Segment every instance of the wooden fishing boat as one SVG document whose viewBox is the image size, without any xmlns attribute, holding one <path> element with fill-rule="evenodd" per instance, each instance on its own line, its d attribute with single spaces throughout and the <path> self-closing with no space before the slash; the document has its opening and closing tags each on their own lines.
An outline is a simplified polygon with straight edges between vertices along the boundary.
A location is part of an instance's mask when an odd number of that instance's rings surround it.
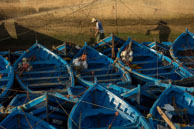
<svg viewBox="0 0 194 129">
<path fill-rule="evenodd" d="M 0 128 L 3 129 L 56 129 L 56 128 L 44 121 L 28 113 L 24 112 L 20 110 L 16 110 L 18 111 L 13 112 L 6 117 L 0 124 Z"/>
<path fill-rule="evenodd" d="M 150 83 L 146 83 L 143 87 L 143 89 L 152 89 L 150 91 L 154 89 L 155 90 L 162 92 L 161 93 L 166 89 L 170 87 L 174 87 L 182 90 L 189 93 L 194 95 L 194 87 L 188 87 L 176 85 L 163 83 L 159 82 L 152 82 Z"/>
<path fill-rule="evenodd" d="M 161 94 L 162 90 L 159 90 L 153 89 L 149 87 L 144 88 L 144 86 L 140 86 L 139 84 L 139 86 L 133 89 L 131 89 L 131 90 L 121 94 L 121 98 L 136 108 L 142 115 L 146 117 L 149 112 L 149 111 L 153 104 L 156 100 L 159 95 Z"/>
<path fill-rule="evenodd" d="M 16 108 L 28 103 L 29 102 L 39 97 L 44 95 L 44 93 L 39 93 L 41 92 L 35 93 L 37 92 L 31 92 L 33 93 L 25 92 L 27 93 L 18 94 L 12 99 L 6 108 L 5 114 L 6 113 L 12 112 L 12 109 Z M 65 90 L 59 91 L 57 92 L 59 93 L 64 96 L 65 96 L 71 100 L 75 102 L 83 95 L 88 88 L 88 86 L 86 85 L 81 85 L 80 83 L 76 82 L 74 86 L 70 87 Z M 51 92 L 53 93 L 49 93 L 54 95 L 55 95 L 55 92 Z"/>
<path fill-rule="evenodd" d="M 169 50 L 172 44 L 171 42 L 162 42 L 160 43 L 155 41 L 153 42 L 143 42 L 142 44 L 148 47 L 149 48 L 157 51 L 160 52 L 166 56 L 170 57 L 170 53 Z"/>
<path fill-rule="evenodd" d="M 152 128 L 156 129 L 157 128 L 169 128 L 169 127 L 174 129 L 178 128 L 189 129 L 193 128 L 194 124 L 194 103 L 193 105 L 194 100 L 194 96 L 178 88 L 172 87 L 170 87 L 163 92 L 151 108 L 150 113 L 151 118 L 149 119 L 152 126 Z"/>
<path fill-rule="evenodd" d="M 8 60 L 10 60 L 8 61 L 12 64 L 14 64 L 14 63 L 17 59 L 18 58 L 22 55 L 24 51 L 17 51 L 13 52 L 9 51 L 1 51 L 0 54 L 2 56 Z"/>
<path fill-rule="evenodd" d="M 169 84 L 157 82 L 150 82 L 152 83 L 147 83 L 141 87 L 139 86 L 135 88 L 125 92 L 121 94 L 122 99 L 125 100 L 132 105 L 137 109 L 146 117 L 149 112 L 151 108 L 154 103 L 162 93 L 164 90 L 170 87 L 175 87 L 189 93 L 190 94 L 194 95 L 194 88 L 192 87 L 185 87 Z"/>
<path fill-rule="evenodd" d="M 64 43 L 56 47 L 54 45 L 52 48 L 54 53 L 55 53 L 61 57 L 65 60 L 69 62 L 70 62 L 77 53 L 81 48 L 81 46 L 73 43 L 64 42 Z"/>
<path fill-rule="evenodd" d="M 106 38 L 103 39 L 94 46 L 95 49 L 100 52 L 109 57 L 115 59 L 116 57 L 116 53 L 117 55 L 118 50 L 125 42 L 125 40 L 123 40 L 120 38 L 112 34 L 111 35 L 106 37 Z"/>
<path fill-rule="evenodd" d="M 10 91 L 12 88 L 13 83 L 14 79 L 14 72 L 13 68 L 10 64 L 4 57 L 0 56 L 0 65 L 1 63 L 0 68 L 0 97 L 1 105 L 4 101 L 5 100 L 6 100 L 10 92 Z"/>
<path fill-rule="evenodd" d="M 117 64 L 114 64 L 114 61 L 110 58 L 92 48 L 93 47 L 88 46 L 85 44 L 76 55 L 73 60 L 72 62 L 73 68 L 74 66 L 74 60 L 78 59 L 79 58 L 84 54 L 86 54 L 87 58 L 86 60 L 87 64 L 87 68 L 84 68 L 78 71 L 74 68 L 76 75 L 77 78 L 83 83 L 87 83 L 88 85 L 92 85 L 92 83 L 98 83 L 102 85 L 106 85 L 109 83 L 111 83 L 117 85 L 127 85 L 131 83 L 131 79 L 129 74 Z"/>
<path fill-rule="evenodd" d="M 174 60 L 182 65 L 186 66 L 191 72 L 192 70 L 193 76 L 194 74 L 194 34 L 188 31 L 188 29 L 185 29 L 187 30 L 183 33 L 174 41 L 172 47 L 171 45 L 170 53 L 172 57 Z"/>
<path fill-rule="evenodd" d="M 192 75 L 188 70 L 174 62 L 169 58 L 155 51 L 150 49 L 143 45 L 136 42 L 137 41 L 132 40 L 129 38 L 126 42 L 120 49 L 117 55 L 117 59 L 119 64 L 128 71 L 130 72 L 132 77 L 137 80 L 138 83 L 150 82 L 153 81 L 172 82 L 176 80 L 182 80 L 180 79 L 191 77 Z"/>
<path fill-rule="evenodd" d="M 30 113 L 35 116 L 42 120 L 46 121 L 52 125 L 57 128 L 67 128 L 66 124 L 67 122 L 68 116 L 73 106 L 77 101 L 77 99 L 72 97 L 68 96 L 58 93 L 46 93 L 41 96 L 34 99 L 25 104 L 12 108 L 11 112 L 16 112 L 14 111 L 19 109 L 23 110 L 25 112 Z"/>
<path fill-rule="evenodd" d="M 41 91 L 39 92 L 46 91 L 54 91 L 61 90 L 65 89 L 74 85 L 74 79 L 72 70 L 66 61 L 65 61 L 60 57 L 49 50 L 43 46 L 37 43 L 35 43 L 30 49 L 24 52 L 17 60 L 14 64 L 14 68 L 16 72 L 16 78 L 21 86 L 25 91 L 33 92 L 37 91 L 35 92 Z"/>
<path fill-rule="evenodd" d="M 118 129 L 131 128 L 136 128 L 138 129 L 142 128 L 146 129 L 150 129 L 150 125 L 149 124 L 142 116 L 137 110 L 117 96 L 108 90 L 98 85 L 95 86 L 90 88 L 80 99 L 73 108 L 68 119 L 68 128 L 71 129 L 83 128 L 88 129 L 90 128 L 95 129 L 114 128 Z"/>
</svg>

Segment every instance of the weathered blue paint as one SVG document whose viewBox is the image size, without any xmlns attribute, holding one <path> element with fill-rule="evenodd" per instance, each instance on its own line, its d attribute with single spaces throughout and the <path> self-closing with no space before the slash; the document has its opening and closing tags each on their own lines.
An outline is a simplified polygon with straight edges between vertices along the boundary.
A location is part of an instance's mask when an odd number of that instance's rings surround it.
<svg viewBox="0 0 194 129">
<path fill-rule="evenodd" d="M 71 98 L 59 93 L 46 93 L 42 95 L 38 97 L 37 97 L 30 101 L 19 106 L 16 106 L 16 107 L 9 110 L 10 112 L 14 112 L 18 110 L 18 109 L 31 114 L 45 121 L 58 128 L 67 128 L 66 125 L 68 117 L 68 115 L 70 112 L 73 106 L 78 100 L 77 98 Z"/>
<path fill-rule="evenodd" d="M 74 56 L 74 59 L 79 57 L 84 53 L 88 54 L 87 55 L 87 60 L 88 68 L 83 70 L 79 73 L 75 73 L 77 77 L 81 82 L 86 83 L 89 85 L 93 85 L 95 83 L 95 79 L 98 81 L 96 82 L 102 85 L 106 85 L 110 83 L 117 85 L 130 85 L 131 83 L 131 79 L 129 73 L 127 72 L 117 64 L 110 58 L 92 48 L 92 47 L 85 45 L 85 46 L 81 48 L 79 52 Z"/>
<path fill-rule="evenodd" d="M 57 129 L 48 123 L 28 113 L 24 112 L 21 110 L 15 110 L 17 111 L 13 112 L 6 117 L 0 124 L 0 128 L 5 129 L 3 128 L 10 129 L 28 129 L 26 128 L 31 129 L 29 128 L 38 129 Z"/>
<path fill-rule="evenodd" d="M 143 42 L 142 44 L 150 48 L 151 49 L 153 49 L 160 52 L 166 56 L 170 57 L 170 53 L 169 50 L 172 44 L 171 42 L 160 42 L 162 43 L 156 42 Z"/>
<path fill-rule="evenodd" d="M 6 100 L 9 94 L 12 89 L 12 87 L 14 79 L 14 72 L 13 68 L 10 64 L 4 57 L 0 56 L 0 97 L 1 105 L 4 101 L 5 100 Z"/>
<path fill-rule="evenodd" d="M 67 90 L 65 89 L 74 85 L 74 78 L 73 73 L 71 68 L 66 61 L 43 46 L 37 43 L 35 43 L 35 44 L 21 55 L 14 64 L 14 68 L 16 73 L 16 78 L 23 89 L 30 92 L 35 91 L 39 91 L 62 90 Z M 31 70 L 22 72 L 18 70 L 18 64 L 21 63 L 23 58 L 27 58 L 27 59 L 29 63 L 32 68 Z"/>
<path fill-rule="evenodd" d="M 161 122 L 161 120 L 164 121 L 161 117 L 156 108 L 157 108 L 158 105 L 174 124 L 177 128 L 181 128 L 183 129 L 187 128 L 188 129 L 192 129 L 194 124 L 194 96 L 180 89 L 173 86 L 171 86 L 165 90 L 155 102 L 152 107 L 150 111 L 151 116 L 152 116 L 149 120 L 151 124 L 152 128 L 156 129 L 158 124 L 159 125 L 166 127 L 168 125 L 164 122 Z M 170 110 L 165 110 L 164 108 L 166 104 L 168 104 L 172 106 L 175 110 L 174 111 L 169 109 Z M 178 117 L 179 117 L 181 118 L 178 118 L 182 120 L 178 121 L 174 120 Z M 182 124 L 186 125 L 186 127 L 181 127 L 179 124 Z M 186 108 L 186 113 L 182 112 L 184 108 L 185 110 Z M 172 118 L 168 116 L 172 114 Z M 187 115 L 183 117 L 183 115 Z M 183 122 L 185 121 L 186 123 Z M 180 123 L 178 124 L 176 123 Z M 182 118 L 181 117 L 182 116 Z"/>
<path fill-rule="evenodd" d="M 68 43 L 66 42 L 62 44 L 56 47 L 57 48 L 53 47 L 53 50 L 54 48 L 53 52 L 60 56 L 65 60 L 69 62 L 72 60 L 72 59 L 81 48 L 80 46 L 72 43 Z"/>
<path fill-rule="evenodd" d="M 98 85 L 95 86 L 90 88 L 80 99 L 73 108 L 68 119 L 68 128 L 71 129 L 83 128 L 88 129 L 90 128 L 97 129 L 107 128 L 111 126 L 113 128 L 119 129 L 130 128 L 134 128 L 141 129 L 139 128 L 143 127 L 146 129 L 150 129 L 150 125 L 149 124 L 136 109 L 132 106 L 128 104 L 120 98 L 108 90 Z"/>
<path fill-rule="evenodd" d="M 194 76 L 194 34 L 188 31 L 188 29 L 185 29 L 187 30 L 183 33 L 174 41 L 172 47 L 171 45 L 170 53 L 172 57 L 176 62 L 181 64 L 182 65 L 186 66 L 188 69 L 188 70 L 192 71 L 192 72 Z"/>
<path fill-rule="evenodd" d="M 125 68 L 125 69 L 131 73 L 131 75 L 140 80 L 144 82 L 157 81 L 169 82 L 177 80 L 180 80 L 184 78 L 191 77 L 192 75 L 189 71 L 175 62 L 174 62 L 169 58 L 159 53 L 154 50 L 150 49 L 143 45 L 138 43 L 135 41 L 128 38 L 128 39 L 123 46 L 122 46 L 117 54 L 117 58 L 119 59 L 119 64 Z M 125 65 L 120 56 L 121 52 L 132 42 L 131 49 L 133 52 L 133 61 L 131 62 L 130 63 L 139 67 L 140 68 L 132 68 L 131 66 Z"/>
<path fill-rule="evenodd" d="M 119 48 L 125 43 L 125 40 L 122 39 L 118 37 L 113 35 L 112 33 L 111 35 L 105 38 L 99 42 L 94 46 L 95 49 L 100 52 L 109 57 L 112 57 L 113 51 L 112 46 L 114 42 L 114 49 L 115 57 L 117 53 Z"/>
</svg>

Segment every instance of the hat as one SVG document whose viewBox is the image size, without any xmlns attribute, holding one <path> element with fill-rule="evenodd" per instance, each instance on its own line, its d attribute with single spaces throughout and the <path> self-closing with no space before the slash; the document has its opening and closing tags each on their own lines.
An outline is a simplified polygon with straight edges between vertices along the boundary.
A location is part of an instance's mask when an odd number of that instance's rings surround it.
<svg viewBox="0 0 194 129">
<path fill-rule="evenodd" d="M 91 23 L 93 23 L 98 20 L 96 18 L 92 18 Z"/>
<path fill-rule="evenodd" d="M 27 58 L 23 57 L 25 58 L 22 58 L 22 61 L 27 61 Z"/>
<path fill-rule="evenodd" d="M 167 22 L 166 22 L 162 20 L 161 20 L 156 24 L 160 24 L 167 25 Z"/>
</svg>

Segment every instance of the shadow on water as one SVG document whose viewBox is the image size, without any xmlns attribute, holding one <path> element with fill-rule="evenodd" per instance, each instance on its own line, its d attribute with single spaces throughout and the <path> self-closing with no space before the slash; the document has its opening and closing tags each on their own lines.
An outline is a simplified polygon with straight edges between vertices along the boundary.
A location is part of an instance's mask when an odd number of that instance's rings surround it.
<svg viewBox="0 0 194 129">
<path fill-rule="evenodd" d="M 47 35 L 43 34 L 22 26 L 17 23 L 14 23 L 16 32 L 17 34 L 17 39 L 11 38 L 5 27 L 5 25 L 3 22 L 0 26 L 0 51 L 5 51 L 9 50 L 12 51 L 25 50 L 32 46 L 36 41 L 37 38 L 38 42 L 39 43 L 50 49 L 53 45 L 59 45 L 63 43 L 63 41 L 59 40 L 56 39 Z"/>
</svg>

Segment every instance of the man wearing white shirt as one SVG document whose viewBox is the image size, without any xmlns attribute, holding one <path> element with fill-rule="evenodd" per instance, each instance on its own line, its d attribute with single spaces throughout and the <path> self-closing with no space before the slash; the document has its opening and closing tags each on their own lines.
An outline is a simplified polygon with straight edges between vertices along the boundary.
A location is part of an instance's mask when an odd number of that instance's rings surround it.
<svg viewBox="0 0 194 129">
<path fill-rule="evenodd" d="M 84 69 L 87 69 L 88 67 L 87 60 L 87 56 L 84 52 L 84 54 L 82 54 L 82 56 L 77 58 L 73 60 L 73 66 L 76 71 L 76 72 L 80 72 Z"/>
<path fill-rule="evenodd" d="M 98 19 L 94 18 L 93 17 L 91 22 L 96 24 L 95 31 L 96 29 L 96 33 L 95 34 L 97 43 L 102 39 L 104 38 L 104 30 L 102 24 Z"/>
</svg>

